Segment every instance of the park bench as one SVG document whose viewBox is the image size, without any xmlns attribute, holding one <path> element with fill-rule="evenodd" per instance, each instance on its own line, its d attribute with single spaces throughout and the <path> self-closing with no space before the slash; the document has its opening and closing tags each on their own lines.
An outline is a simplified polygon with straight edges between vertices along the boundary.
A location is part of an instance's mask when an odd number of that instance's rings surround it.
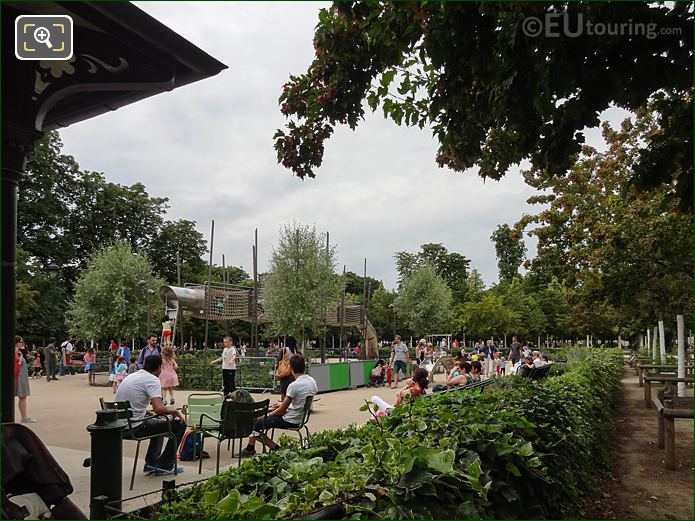
<svg viewBox="0 0 695 521">
<path fill-rule="evenodd" d="M 691 376 L 680 378 L 674 375 L 666 375 L 655 373 L 647 373 L 644 377 L 644 392 L 645 408 L 652 408 L 652 382 L 663 383 L 678 383 L 682 382 L 687 383 L 693 383 L 693 376 Z"/>
<path fill-rule="evenodd" d="M 438 392 L 433 392 L 424 396 L 432 396 L 437 395 L 441 393 L 453 392 L 465 390 L 472 390 L 479 389 L 481 394 L 486 386 L 492 385 L 496 383 L 494 379 L 488 378 L 462 386 L 457 386 L 446 389 Z"/>
<path fill-rule="evenodd" d="M 522 376 L 533 380 L 537 380 L 547 376 L 549 371 L 552 364 L 547 364 L 540 367 L 535 367 L 531 368 L 526 371 L 520 371 L 518 374 Z"/>
<path fill-rule="evenodd" d="M 675 392 L 673 388 L 673 384 L 668 383 L 665 389 L 659 390 L 653 399 L 653 403 L 657 411 L 658 417 L 658 428 L 657 447 L 661 449 L 665 449 L 664 458 L 665 468 L 668 470 L 675 470 L 675 419 L 679 418 L 692 419 L 694 416 L 693 412 L 694 401 L 692 397 L 675 397 Z"/>
<path fill-rule="evenodd" d="M 643 378 L 645 373 L 650 370 L 656 370 L 653 372 L 661 374 L 674 373 L 677 369 L 678 366 L 674 364 L 656 364 L 648 363 L 646 364 L 637 364 L 637 371 L 639 382 L 639 386 L 643 388 Z M 686 364 L 685 368 L 686 372 L 686 376 L 692 376 L 693 372 L 693 364 Z"/>
</svg>

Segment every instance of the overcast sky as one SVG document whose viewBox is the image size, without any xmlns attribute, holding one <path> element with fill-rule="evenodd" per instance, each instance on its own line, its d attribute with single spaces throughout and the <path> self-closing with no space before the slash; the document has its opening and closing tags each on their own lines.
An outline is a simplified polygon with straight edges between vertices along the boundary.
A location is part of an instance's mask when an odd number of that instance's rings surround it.
<svg viewBox="0 0 695 521">
<path fill-rule="evenodd" d="M 436 147 L 430 131 L 397 126 L 378 113 L 369 113 L 354 133 L 341 126 L 327 143 L 323 164 L 316 179 L 299 180 L 277 163 L 271 135 L 285 123 L 276 101 L 289 75 L 305 72 L 313 57 L 312 37 L 321 3 L 223 3 L 145 2 L 138 6 L 229 67 L 217 76 L 142 101 L 61 131 L 66 153 L 73 155 L 83 169 L 104 172 L 108 180 L 128 185 L 142 181 L 151 195 L 170 198 L 169 220 L 183 218 L 196 221 L 199 230 L 209 239 L 211 219 L 215 219 L 214 263 L 220 264 L 223 252 L 228 263 L 250 270 L 254 227 L 259 229 L 259 270 L 264 272 L 281 224 L 294 220 L 331 232 L 331 242 L 337 245 L 340 266 L 361 274 L 366 256 L 369 275 L 383 280 L 387 288 L 394 288 L 396 281 L 393 253 L 400 250 L 415 251 L 425 242 L 438 242 L 470 259 L 488 285 L 498 280 L 494 247 L 489 238 L 498 224 L 516 222 L 523 214 L 533 210 L 524 202 L 533 193 L 515 169 L 499 182 L 482 180 L 472 172 L 461 174 L 435 166 Z M 526 238 L 530 256 L 534 254 L 536 243 Z"/>
</svg>

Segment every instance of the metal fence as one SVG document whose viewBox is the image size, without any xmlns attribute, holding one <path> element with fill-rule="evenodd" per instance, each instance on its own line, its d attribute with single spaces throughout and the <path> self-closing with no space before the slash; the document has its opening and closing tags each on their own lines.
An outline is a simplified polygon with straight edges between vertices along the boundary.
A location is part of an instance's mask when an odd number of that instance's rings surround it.
<svg viewBox="0 0 695 521">
<path fill-rule="evenodd" d="M 276 385 L 275 378 L 275 357 L 244 357 L 237 360 L 236 379 L 236 386 L 252 391 L 273 391 Z M 208 364 L 194 363 L 183 363 L 178 365 L 179 388 L 185 390 L 219 391 L 222 387 L 222 371 L 220 365 L 212 366 Z"/>
</svg>

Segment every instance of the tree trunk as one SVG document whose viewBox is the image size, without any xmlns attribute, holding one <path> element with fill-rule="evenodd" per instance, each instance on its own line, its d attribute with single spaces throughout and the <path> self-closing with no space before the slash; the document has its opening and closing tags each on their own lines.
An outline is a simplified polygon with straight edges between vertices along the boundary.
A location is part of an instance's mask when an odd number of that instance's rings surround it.
<svg viewBox="0 0 695 521">
<path fill-rule="evenodd" d="M 657 327 L 653 328 L 652 349 L 652 357 L 655 362 L 660 363 L 660 358 L 657 354 Z"/>
</svg>

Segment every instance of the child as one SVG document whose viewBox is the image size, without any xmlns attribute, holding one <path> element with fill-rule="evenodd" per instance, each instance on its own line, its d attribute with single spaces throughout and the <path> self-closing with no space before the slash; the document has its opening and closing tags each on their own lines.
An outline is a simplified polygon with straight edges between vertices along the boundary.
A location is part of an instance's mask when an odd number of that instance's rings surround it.
<svg viewBox="0 0 695 521">
<path fill-rule="evenodd" d="M 498 367 L 498 374 L 502 375 L 503 377 L 506 373 L 506 364 L 507 364 L 505 356 L 501 356 L 499 360 L 500 360 L 500 363 Z"/>
<path fill-rule="evenodd" d="M 88 373 L 88 384 L 91 386 L 96 385 L 95 376 L 95 371 L 96 355 L 94 349 L 90 347 L 85 354 L 83 358 L 85 364 L 84 368 L 84 372 Z"/>
<path fill-rule="evenodd" d="M 117 386 L 116 383 L 116 370 L 118 358 L 118 356 L 114 355 L 113 354 L 111 368 L 111 372 L 108 379 L 110 383 L 111 381 L 112 383 L 113 392 L 115 395 Z"/>
<path fill-rule="evenodd" d="M 175 360 L 175 355 L 173 349 L 169 346 L 165 346 L 162 351 L 162 363 L 160 377 L 159 375 L 162 389 L 162 397 L 164 405 L 167 405 L 167 391 L 171 398 L 170 405 L 174 405 L 175 403 L 173 388 L 179 385 L 179 382 L 176 370 L 178 366 Z"/>
<path fill-rule="evenodd" d="M 170 319 L 167 315 L 164 315 L 161 320 L 162 324 L 162 337 L 165 348 L 171 346 L 171 340 L 172 330 L 174 323 L 174 319 Z"/>
<path fill-rule="evenodd" d="M 370 381 L 368 385 L 369 386 L 383 385 L 384 381 L 385 373 L 385 366 L 384 368 L 385 362 L 382 360 L 378 360 L 376 366 L 372 370 L 370 376 Z"/>
<path fill-rule="evenodd" d="M 138 367 L 136 361 L 134 360 L 132 360 L 128 368 L 128 374 L 132 374 L 138 371 Z"/>
<path fill-rule="evenodd" d="M 39 378 L 41 377 L 42 369 L 41 358 L 38 350 L 33 353 L 34 357 L 33 362 L 33 371 L 32 378 Z"/>
<path fill-rule="evenodd" d="M 116 391 L 120 384 L 127 375 L 127 366 L 125 363 L 125 359 L 122 355 L 117 358 L 117 363 L 115 369 L 115 379 L 114 386 Z"/>
</svg>

